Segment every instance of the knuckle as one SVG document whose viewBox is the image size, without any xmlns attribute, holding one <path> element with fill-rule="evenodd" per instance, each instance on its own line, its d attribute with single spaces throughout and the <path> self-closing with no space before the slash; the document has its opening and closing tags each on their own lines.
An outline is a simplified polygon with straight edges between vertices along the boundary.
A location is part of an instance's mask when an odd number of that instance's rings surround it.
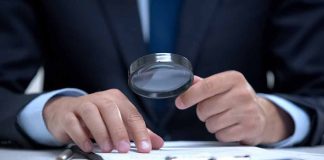
<svg viewBox="0 0 324 160">
<path fill-rule="evenodd" d="M 243 88 L 244 89 L 239 88 L 241 89 L 238 89 L 236 93 L 234 93 L 233 98 L 234 98 L 243 103 L 247 103 L 250 104 L 250 102 L 254 102 L 254 97 L 252 93 L 248 90 Z"/>
<path fill-rule="evenodd" d="M 118 97 L 124 97 L 124 94 L 118 89 L 111 89 L 107 91 L 111 92 L 110 93 Z"/>
<path fill-rule="evenodd" d="M 102 101 L 106 104 L 114 104 L 114 101 L 109 98 L 111 97 L 106 97 L 102 98 Z"/>
<path fill-rule="evenodd" d="M 84 102 L 80 107 L 80 114 L 83 115 L 88 115 L 92 113 L 96 112 L 97 106 L 90 102 Z"/>
<path fill-rule="evenodd" d="M 135 140 L 146 139 L 148 138 L 148 133 L 146 128 L 144 127 L 142 127 L 138 129 L 133 131 L 132 134 L 134 136 Z"/>
<path fill-rule="evenodd" d="M 144 122 L 143 117 L 137 112 L 133 112 L 129 113 L 126 119 L 126 120 L 128 124 L 132 124 L 137 123 Z"/>
<path fill-rule="evenodd" d="M 105 96 L 106 92 L 104 91 L 100 91 L 102 92 L 96 92 L 89 95 L 87 96 L 100 97 L 101 97 Z"/>
<path fill-rule="evenodd" d="M 78 122 L 78 119 L 74 116 L 76 115 L 70 114 L 65 114 L 64 119 L 63 117 L 64 121 L 63 119 L 63 125 L 65 125 L 67 127 L 75 126 Z"/>
<path fill-rule="evenodd" d="M 95 101 L 99 101 L 105 99 L 109 99 L 110 98 L 110 94 L 109 94 L 106 92 L 97 92 L 99 93 L 94 93 L 93 96 L 93 100 Z"/>
<path fill-rule="evenodd" d="M 101 99 L 101 101 L 104 105 L 97 106 L 103 108 L 104 108 L 108 107 L 113 110 L 117 109 L 117 106 L 115 102 L 109 98 L 104 97 L 104 98 Z"/>
<path fill-rule="evenodd" d="M 123 126 L 119 126 L 113 129 L 115 130 L 112 131 L 110 131 L 114 133 L 111 135 L 116 135 L 114 136 L 119 137 L 117 138 L 118 140 L 122 139 L 126 139 L 127 135 L 126 137 L 127 133 L 126 130 Z"/>
<path fill-rule="evenodd" d="M 245 77 L 244 76 L 241 72 L 233 70 L 231 71 L 229 71 L 229 73 L 233 78 L 234 79 L 240 82 L 243 81 L 245 81 Z"/>
<path fill-rule="evenodd" d="M 244 88 L 240 88 L 237 93 L 238 95 L 236 96 L 243 98 L 250 98 L 251 96 L 251 95 L 250 91 Z"/>
<path fill-rule="evenodd" d="M 209 92 L 214 90 L 214 85 L 212 81 L 207 79 L 205 80 L 203 80 L 202 83 L 202 90 L 205 92 Z"/>
</svg>

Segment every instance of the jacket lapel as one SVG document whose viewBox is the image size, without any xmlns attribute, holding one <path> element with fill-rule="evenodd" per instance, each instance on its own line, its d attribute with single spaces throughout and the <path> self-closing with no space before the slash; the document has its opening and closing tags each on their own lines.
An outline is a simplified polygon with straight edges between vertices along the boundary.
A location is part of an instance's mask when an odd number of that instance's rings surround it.
<svg viewBox="0 0 324 160">
<path fill-rule="evenodd" d="M 107 12 L 106 17 L 108 18 L 107 23 L 111 23 L 108 25 L 112 26 L 112 32 L 114 36 L 117 47 L 119 49 L 123 59 L 126 63 L 127 69 L 133 61 L 142 56 L 146 54 L 146 50 L 142 34 L 141 26 L 139 16 L 137 4 L 137 0 L 101 0 L 105 12 Z"/>
<path fill-rule="evenodd" d="M 179 26 L 180 28 L 177 42 L 176 53 L 183 55 L 189 59 L 192 63 L 194 67 L 195 66 L 198 50 L 202 42 L 203 37 L 206 33 L 208 26 L 211 17 L 214 12 L 216 5 L 219 0 L 185 0 L 183 5 L 182 12 L 180 16 L 180 21 Z"/>
</svg>

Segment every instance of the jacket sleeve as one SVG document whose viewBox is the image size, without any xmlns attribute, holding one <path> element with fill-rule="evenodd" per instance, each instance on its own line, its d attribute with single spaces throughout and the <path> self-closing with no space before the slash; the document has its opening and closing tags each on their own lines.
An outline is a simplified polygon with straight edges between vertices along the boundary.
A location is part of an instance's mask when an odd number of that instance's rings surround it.
<svg viewBox="0 0 324 160">
<path fill-rule="evenodd" d="M 276 95 L 291 101 L 304 110 L 310 115 L 311 123 L 311 129 L 307 137 L 300 145 L 317 145 L 323 143 L 324 129 L 324 42 L 324 1 L 320 0 L 277 0 L 272 7 L 272 13 L 267 29 L 267 36 L 268 66 L 275 76 L 275 83 L 273 91 Z"/>
<path fill-rule="evenodd" d="M 0 3 L 0 116 L 0 146 L 21 147 L 29 147 L 36 146 L 21 130 L 17 124 L 17 116 L 24 106 L 29 103 L 32 99 L 39 95 L 25 95 L 24 92 L 27 86 L 36 73 L 41 64 L 41 58 L 40 51 L 38 47 L 37 26 L 37 20 L 30 0 L 1 0 Z"/>
</svg>

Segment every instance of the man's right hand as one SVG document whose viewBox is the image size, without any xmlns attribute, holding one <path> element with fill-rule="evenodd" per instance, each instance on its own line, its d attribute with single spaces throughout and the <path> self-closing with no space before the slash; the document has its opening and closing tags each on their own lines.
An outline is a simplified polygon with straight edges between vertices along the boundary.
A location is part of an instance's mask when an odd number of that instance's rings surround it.
<svg viewBox="0 0 324 160">
<path fill-rule="evenodd" d="M 58 97 L 48 102 L 45 107 L 43 114 L 48 129 L 57 140 L 63 143 L 68 143 L 72 141 L 78 145 L 84 152 L 90 152 L 94 146 L 91 141 L 92 137 L 100 147 L 103 152 L 110 152 L 113 148 L 123 153 L 128 152 L 130 148 L 130 140 L 134 141 L 139 152 L 145 153 L 149 152 L 153 149 L 160 149 L 163 145 L 163 139 L 148 129 L 147 128 L 142 117 L 135 107 L 122 92 L 116 89 L 111 89 L 106 91 L 100 92 L 79 97 Z"/>
</svg>

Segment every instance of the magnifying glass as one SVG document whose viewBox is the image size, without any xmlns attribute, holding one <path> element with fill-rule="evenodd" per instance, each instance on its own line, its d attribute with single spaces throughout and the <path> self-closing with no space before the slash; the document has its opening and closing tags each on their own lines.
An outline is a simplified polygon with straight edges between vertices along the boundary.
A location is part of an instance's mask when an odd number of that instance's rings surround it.
<svg viewBox="0 0 324 160">
<path fill-rule="evenodd" d="M 193 81 L 193 77 L 192 68 L 190 61 L 186 58 L 180 55 L 168 53 L 156 53 L 154 54 L 146 55 L 136 60 L 130 65 L 128 83 L 130 88 L 137 94 L 146 98 L 159 99 L 174 97 L 180 94 L 190 87 Z"/>
</svg>

